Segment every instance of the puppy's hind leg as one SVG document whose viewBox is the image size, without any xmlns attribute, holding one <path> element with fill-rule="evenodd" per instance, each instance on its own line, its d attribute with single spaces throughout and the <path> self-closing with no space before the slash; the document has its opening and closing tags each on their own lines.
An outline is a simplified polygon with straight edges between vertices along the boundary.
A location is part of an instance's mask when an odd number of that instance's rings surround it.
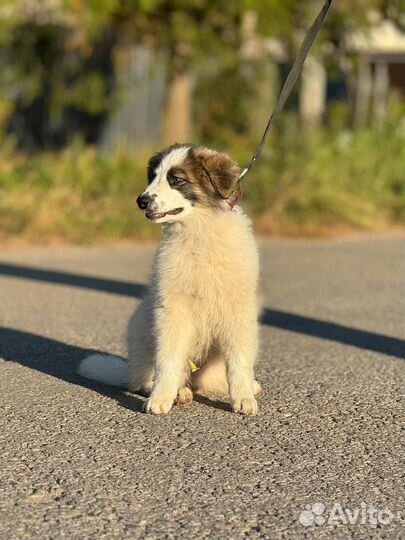
<svg viewBox="0 0 405 540">
<path fill-rule="evenodd" d="M 191 403 L 193 399 L 193 391 L 188 386 L 184 386 L 179 389 L 176 402 L 179 405 L 183 405 Z"/>
<path fill-rule="evenodd" d="M 193 391 L 198 394 L 211 394 L 224 397 L 229 395 L 229 387 L 227 378 L 226 365 L 224 355 L 217 352 L 210 354 L 202 367 L 191 375 L 191 382 Z M 261 393 L 262 389 L 258 381 L 254 380 L 253 383 L 253 392 L 255 396 Z"/>
<path fill-rule="evenodd" d="M 213 394 L 219 396 L 229 396 L 229 388 L 226 373 L 225 360 L 222 354 L 216 351 L 210 351 L 202 367 L 193 373 L 191 375 L 191 379 L 192 389 L 198 394 Z"/>
</svg>

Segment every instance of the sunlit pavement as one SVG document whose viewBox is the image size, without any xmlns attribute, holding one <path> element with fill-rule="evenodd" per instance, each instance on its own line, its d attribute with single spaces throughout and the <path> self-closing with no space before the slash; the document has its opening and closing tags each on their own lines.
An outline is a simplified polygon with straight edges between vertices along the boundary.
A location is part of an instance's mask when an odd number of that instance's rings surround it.
<svg viewBox="0 0 405 540">
<path fill-rule="evenodd" d="M 175 409 L 165 418 L 141 414 L 142 398 L 86 382 L 74 374 L 78 362 L 90 348 L 125 356 L 126 323 L 145 288 L 154 246 L 5 249 L 0 258 L 0 379 L 1 539 L 201 539 L 359 539 L 380 538 L 396 540 L 404 536 L 404 448 L 403 444 L 404 404 L 402 393 L 404 370 L 404 237 L 370 236 L 331 241 L 275 240 L 261 242 L 262 278 L 264 305 L 258 378 L 264 387 L 259 417 L 247 418 L 231 413 L 228 404 L 206 399 Z"/>
</svg>

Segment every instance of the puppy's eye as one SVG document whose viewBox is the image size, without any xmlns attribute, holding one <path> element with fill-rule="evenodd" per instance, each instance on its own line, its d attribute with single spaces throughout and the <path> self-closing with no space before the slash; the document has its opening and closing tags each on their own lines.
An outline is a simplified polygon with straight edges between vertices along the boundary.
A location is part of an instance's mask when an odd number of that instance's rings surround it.
<svg viewBox="0 0 405 540">
<path fill-rule="evenodd" d="M 172 186 L 178 186 L 186 183 L 186 180 L 183 178 L 177 176 L 171 175 L 168 178 L 169 185 Z"/>
</svg>

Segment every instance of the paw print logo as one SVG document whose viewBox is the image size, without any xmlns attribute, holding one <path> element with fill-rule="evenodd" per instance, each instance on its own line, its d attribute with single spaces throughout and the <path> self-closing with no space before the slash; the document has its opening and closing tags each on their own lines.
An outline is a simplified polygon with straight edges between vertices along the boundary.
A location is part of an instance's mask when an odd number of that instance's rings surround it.
<svg viewBox="0 0 405 540">
<path fill-rule="evenodd" d="M 299 516 L 299 521 L 302 525 L 307 527 L 309 526 L 316 525 L 320 526 L 325 524 L 326 520 L 323 516 L 325 509 L 325 504 L 317 502 L 311 505 L 309 504 L 305 505 L 305 510 L 302 511 Z"/>
</svg>

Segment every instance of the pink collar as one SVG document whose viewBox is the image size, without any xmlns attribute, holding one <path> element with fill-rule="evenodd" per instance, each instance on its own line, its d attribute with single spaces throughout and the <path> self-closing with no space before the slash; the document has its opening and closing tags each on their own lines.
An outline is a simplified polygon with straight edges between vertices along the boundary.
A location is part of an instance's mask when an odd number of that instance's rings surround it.
<svg viewBox="0 0 405 540">
<path fill-rule="evenodd" d="M 235 207 L 239 202 L 242 197 L 243 193 L 241 189 L 238 189 L 236 193 L 230 198 L 226 201 L 228 205 L 229 210 L 233 211 L 235 208 Z"/>
</svg>

